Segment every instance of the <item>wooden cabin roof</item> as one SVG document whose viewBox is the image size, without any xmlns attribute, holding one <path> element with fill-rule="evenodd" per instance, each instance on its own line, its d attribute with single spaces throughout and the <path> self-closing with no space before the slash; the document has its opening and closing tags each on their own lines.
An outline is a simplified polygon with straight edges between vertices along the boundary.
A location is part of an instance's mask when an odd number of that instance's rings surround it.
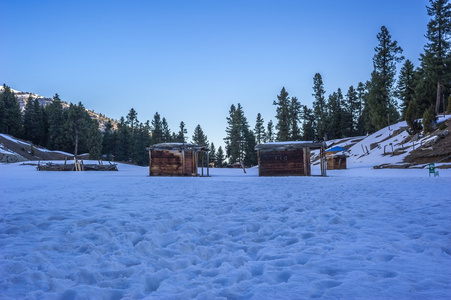
<svg viewBox="0 0 451 300">
<path fill-rule="evenodd" d="M 273 142 L 262 144 L 255 146 L 255 150 L 287 150 L 292 149 L 290 150 L 306 148 L 307 147 L 311 149 L 320 149 L 326 146 L 323 142 L 305 141 L 285 141 L 283 142 Z"/>
<path fill-rule="evenodd" d="M 205 146 L 200 146 L 195 144 L 185 143 L 161 143 L 159 144 L 151 145 L 149 150 L 186 150 L 205 151 L 211 151 Z"/>
</svg>

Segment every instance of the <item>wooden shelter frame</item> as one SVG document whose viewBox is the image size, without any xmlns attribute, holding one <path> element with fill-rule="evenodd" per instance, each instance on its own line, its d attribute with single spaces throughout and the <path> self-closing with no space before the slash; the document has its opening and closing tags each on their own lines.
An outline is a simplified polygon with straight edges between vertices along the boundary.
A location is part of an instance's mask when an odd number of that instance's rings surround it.
<svg viewBox="0 0 451 300">
<path fill-rule="evenodd" d="M 297 174 L 295 175 L 311 176 L 310 157 L 310 150 L 320 149 L 320 162 L 321 176 L 327 176 L 327 165 L 325 152 L 326 146 L 325 142 L 297 141 L 288 141 L 286 142 L 274 142 L 263 144 L 257 145 L 254 149 L 258 151 L 259 165 L 259 176 L 273 176 L 271 175 L 262 175 L 260 167 L 261 162 L 260 158 L 262 153 L 266 151 L 274 151 L 297 150 L 302 150 L 303 152 L 304 174 Z"/>
<path fill-rule="evenodd" d="M 156 144 L 149 147 L 149 176 L 198 176 L 204 177 L 204 156 L 207 155 L 206 173 L 206 177 L 209 177 L 209 149 L 205 146 L 201 146 L 193 144 L 187 143 L 159 143 L 161 144 Z M 181 151 L 181 166 L 180 170 L 171 174 L 167 174 L 161 175 L 159 173 L 155 174 L 152 171 L 153 161 L 152 152 L 156 150 L 165 151 Z M 201 173 L 199 176 L 198 170 L 198 156 L 199 152 L 201 159 Z M 186 171 L 186 167 L 187 161 L 191 161 L 191 164 L 188 169 L 192 171 L 188 174 Z M 191 157 L 187 157 L 187 155 L 191 155 Z"/>
</svg>

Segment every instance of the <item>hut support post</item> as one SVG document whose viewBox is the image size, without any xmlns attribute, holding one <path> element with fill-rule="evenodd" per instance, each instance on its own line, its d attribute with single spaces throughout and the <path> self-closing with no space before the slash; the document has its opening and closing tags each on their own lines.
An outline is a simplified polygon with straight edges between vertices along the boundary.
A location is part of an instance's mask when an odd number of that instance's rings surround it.
<svg viewBox="0 0 451 300">
<path fill-rule="evenodd" d="M 323 176 L 324 171 L 323 160 L 323 150 L 321 147 L 320 152 L 320 163 L 321 175 Z"/>
<path fill-rule="evenodd" d="M 152 161 L 151 150 L 149 150 L 149 176 L 151 176 Z"/>
<path fill-rule="evenodd" d="M 320 156 L 321 172 L 321 176 L 327 176 L 327 163 L 325 153 L 325 148 L 323 145 L 320 150 Z"/>
<path fill-rule="evenodd" d="M 209 152 L 207 152 L 207 177 L 209 177 Z"/>
<path fill-rule="evenodd" d="M 321 176 L 325 176 L 325 170 L 327 167 L 325 169 L 324 160 L 325 160 L 324 156 L 325 152 L 324 154 L 324 149 L 323 146 L 320 150 L 320 156 L 321 172 Z"/>
<path fill-rule="evenodd" d="M 201 151 L 201 175 L 203 178 L 204 174 L 204 153 L 205 152 Z"/>
<path fill-rule="evenodd" d="M 192 167 L 191 171 L 192 173 L 190 174 L 194 175 L 197 175 L 198 173 L 197 169 L 198 163 L 198 156 L 196 151 L 192 151 L 191 154 L 192 152 Z"/>
<path fill-rule="evenodd" d="M 185 169 L 186 168 L 185 163 L 185 151 L 186 150 L 182 149 L 182 162 L 181 175 L 184 175 Z"/>
</svg>

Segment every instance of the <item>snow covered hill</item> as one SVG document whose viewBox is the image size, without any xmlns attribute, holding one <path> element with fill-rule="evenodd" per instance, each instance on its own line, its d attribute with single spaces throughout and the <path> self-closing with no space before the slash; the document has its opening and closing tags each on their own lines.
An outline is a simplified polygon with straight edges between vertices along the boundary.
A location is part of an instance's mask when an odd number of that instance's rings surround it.
<svg viewBox="0 0 451 300">
<path fill-rule="evenodd" d="M 0 134 L 0 162 L 9 163 L 21 162 L 25 161 L 34 160 L 64 160 L 68 158 L 72 158 L 73 154 L 68 153 L 60 151 L 52 151 L 42 147 L 34 145 L 30 142 L 18 139 L 6 134 Z"/>
<path fill-rule="evenodd" d="M 368 136 L 348 138 L 328 141 L 328 148 L 336 146 L 340 146 L 346 149 L 345 153 L 348 157 L 347 162 L 348 168 L 366 167 L 387 168 L 421 168 L 432 162 L 437 163 L 437 167 L 451 167 L 451 135 L 449 132 L 451 128 L 451 115 L 439 115 L 437 125 L 444 124 L 444 130 L 437 129 L 429 135 L 411 137 L 408 132 L 408 126 L 405 121 L 394 124 L 380 130 Z M 317 152 L 315 158 L 319 157 Z"/>
<path fill-rule="evenodd" d="M 24 92 L 16 90 L 11 88 L 11 90 L 17 98 L 20 105 L 21 112 L 23 112 L 30 98 L 34 100 L 34 99 L 38 99 L 41 106 L 46 106 L 52 102 L 54 98 L 49 98 L 41 96 L 37 94 L 29 92 Z M 103 131 L 107 122 L 110 120 L 115 128 L 117 125 L 117 121 L 105 117 L 100 114 L 88 109 L 86 110 L 92 119 L 96 119 L 99 123 L 99 128 Z M 69 103 L 65 101 L 62 101 L 63 108 L 69 108 Z M 3 86 L 0 86 L 0 95 L 3 91 Z"/>
<path fill-rule="evenodd" d="M 44 97 L 34 93 L 28 92 L 24 92 L 20 91 L 10 88 L 18 100 L 20 107 L 21 111 L 23 112 L 30 98 L 34 100 L 37 99 L 42 106 L 46 106 L 51 103 L 54 100 L 51 98 Z M 68 102 L 63 102 L 63 107 L 67 107 L 70 106 L 66 103 Z M 3 86 L 0 86 L 0 93 L 2 93 L 4 89 Z"/>
</svg>

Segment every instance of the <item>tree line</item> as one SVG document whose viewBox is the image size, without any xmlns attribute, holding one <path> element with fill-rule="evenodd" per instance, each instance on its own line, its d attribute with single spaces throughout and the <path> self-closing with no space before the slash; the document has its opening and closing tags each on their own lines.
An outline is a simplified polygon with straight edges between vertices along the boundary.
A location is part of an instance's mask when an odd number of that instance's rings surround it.
<svg viewBox="0 0 451 300">
<path fill-rule="evenodd" d="M 103 130 L 100 129 L 98 120 L 91 117 L 80 101 L 77 105 L 71 104 L 66 108 L 57 93 L 48 106 L 41 106 L 38 100 L 29 96 L 22 114 L 18 99 L 7 85 L 3 85 L 3 91 L 0 95 L 0 133 L 4 133 L 30 141 L 34 144 L 42 146 L 52 150 L 57 150 L 72 153 L 76 156 L 80 154 L 89 153 L 89 159 L 104 159 L 135 163 L 141 165 L 149 165 L 147 148 L 151 145 L 162 143 L 187 143 L 187 131 L 184 121 L 180 122 L 179 132 L 171 132 L 170 128 L 166 119 L 156 112 L 152 121 L 140 122 L 136 110 L 131 108 L 127 115 L 116 122 L 108 120 Z M 196 125 L 191 141 L 196 144 L 210 147 L 210 160 L 221 166 L 225 166 L 225 156 L 221 147 L 216 151 L 214 144 L 209 144 L 208 139 L 200 125 Z"/>
<path fill-rule="evenodd" d="M 313 78 L 313 108 L 301 104 L 297 97 L 290 97 L 284 86 L 272 104 L 276 106 L 275 125 L 271 119 L 265 127 L 261 114 L 257 115 L 254 131 L 250 130 L 240 104 L 231 107 L 229 114 L 226 142 L 227 156 L 232 163 L 237 160 L 255 163 L 255 152 L 250 150 L 255 143 L 276 141 L 325 140 L 356 136 L 371 133 L 402 120 L 406 120 L 412 134 L 431 131 L 438 112 L 451 112 L 451 6 L 447 0 L 430 0 L 430 6 L 427 6 L 427 13 L 430 17 L 426 33 L 427 42 L 419 59 L 419 64 L 416 68 L 412 61 L 402 56 L 403 48 L 394 40 L 386 27 L 382 26 L 377 36 L 378 43 L 374 49 L 373 68 L 369 80 L 350 86 L 345 95 L 340 88 L 327 96 L 321 74 L 316 73 Z M 397 64 L 403 64 L 397 77 Z"/>
<path fill-rule="evenodd" d="M 451 6 L 447 0 L 431 0 L 426 12 L 431 18 L 427 26 L 426 37 L 427 41 L 417 67 L 402 55 L 403 50 L 384 25 L 377 35 L 378 43 L 374 49 L 373 68 L 369 80 L 350 86 L 345 95 L 340 88 L 327 96 L 321 74 L 316 73 L 313 78 L 313 108 L 301 104 L 297 97 L 290 97 L 284 86 L 272 104 L 275 108 L 275 124 L 271 119 L 266 125 L 262 116 L 258 113 L 255 122 L 255 127 L 251 128 L 240 103 L 231 105 L 227 119 L 224 142 L 225 148 L 220 147 L 216 150 L 215 145 L 209 141 L 199 124 L 195 129 L 190 142 L 210 148 L 210 161 L 219 167 L 241 163 L 248 166 L 257 165 L 257 157 L 254 149 L 257 144 L 274 141 L 325 140 L 356 136 L 374 132 L 400 120 L 406 120 L 412 133 L 430 130 L 438 112 L 451 111 Z M 0 132 L 23 138 L 53 150 L 60 150 L 75 153 L 88 153 L 92 159 L 105 158 L 147 165 L 148 161 L 147 147 L 152 144 L 174 142 L 187 143 L 187 131 L 183 120 L 177 132 L 171 132 L 166 119 L 157 112 L 151 121 L 139 122 L 137 113 L 133 108 L 116 123 L 109 121 L 102 132 L 97 121 L 91 118 L 80 102 L 65 109 L 57 93 L 49 105 L 41 107 L 37 99 L 30 98 L 22 115 L 17 99 L 6 85 L 0 97 Z M 397 67 L 402 64 L 397 78 Z"/>
<path fill-rule="evenodd" d="M 0 133 L 5 133 L 13 136 L 31 141 L 34 145 L 40 145 L 52 150 L 57 150 L 74 153 L 76 155 L 79 153 L 89 153 L 93 159 L 100 159 L 102 151 L 102 132 L 100 131 L 98 121 L 92 118 L 84 107 L 80 101 L 77 105 L 71 103 L 67 109 L 63 108 L 63 103 L 57 94 L 53 97 L 53 101 L 45 107 L 40 105 L 38 99 L 34 99 L 30 96 L 25 106 L 23 113 L 21 112 L 20 105 L 14 94 L 8 86 L 3 85 L 3 92 L 0 96 Z"/>
</svg>

